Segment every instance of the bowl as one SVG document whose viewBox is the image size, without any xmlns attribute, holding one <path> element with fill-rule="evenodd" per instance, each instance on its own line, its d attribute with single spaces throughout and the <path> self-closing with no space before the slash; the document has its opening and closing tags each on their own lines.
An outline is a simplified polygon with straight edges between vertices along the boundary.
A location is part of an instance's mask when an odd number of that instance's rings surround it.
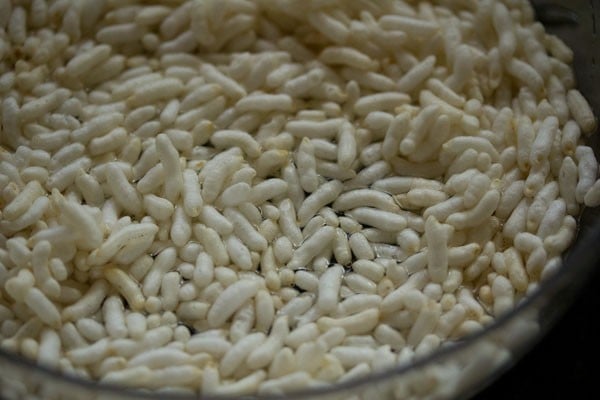
<svg viewBox="0 0 600 400">
<path fill-rule="evenodd" d="M 577 239 L 565 255 L 562 266 L 553 274 L 544 279 L 532 293 L 518 303 L 514 309 L 498 318 L 482 330 L 453 342 L 445 343 L 436 351 L 409 364 L 404 364 L 329 386 L 308 388 L 288 393 L 284 396 L 248 396 L 243 398 L 272 399 L 278 398 L 295 399 L 448 399 L 470 398 L 496 380 L 534 346 L 552 327 L 570 305 L 598 264 L 600 255 L 596 248 L 600 240 L 600 209 L 585 209 L 580 217 Z M 95 382 L 61 374 L 16 354 L 0 349 L 0 396 L 5 400 L 28 399 L 107 399 L 121 400 L 146 399 L 164 399 L 185 400 L 198 398 L 185 395 L 137 390 Z M 578 2 L 574 5 L 566 1 L 533 1 L 538 17 L 549 32 L 557 34 L 575 51 L 574 67 L 579 88 L 595 110 L 600 110 L 600 91 L 596 90 L 600 73 L 596 58 L 600 51 L 600 45 L 596 31 L 597 10 L 592 2 Z M 587 142 L 597 153 L 600 149 L 600 140 L 596 134 Z M 202 396 L 206 399 L 234 399 L 226 396 Z"/>
</svg>

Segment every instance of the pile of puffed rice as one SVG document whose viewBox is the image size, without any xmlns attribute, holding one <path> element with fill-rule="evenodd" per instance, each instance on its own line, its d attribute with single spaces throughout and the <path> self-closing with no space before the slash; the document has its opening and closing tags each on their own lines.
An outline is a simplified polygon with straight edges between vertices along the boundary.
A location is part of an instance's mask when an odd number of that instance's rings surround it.
<svg viewBox="0 0 600 400">
<path fill-rule="evenodd" d="M 575 87 L 571 49 L 536 22 L 529 2 L 516 0 L 369 1 L 365 0 L 199 0 L 195 1 L 45 0 L 0 0 L 0 92 L 1 110 L 0 199 L 0 346 L 68 374 L 134 387 L 225 394 L 276 393 L 342 381 L 431 353 L 441 344 L 481 329 L 537 287 L 539 281 L 560 266 L 560 256 L 573 239 L 581 204 L 600 205 L 600 184 L 594 151 L 582 144 L 581 133 L 593 134 L 597 123 L 587 102 Z"/>
</svg>

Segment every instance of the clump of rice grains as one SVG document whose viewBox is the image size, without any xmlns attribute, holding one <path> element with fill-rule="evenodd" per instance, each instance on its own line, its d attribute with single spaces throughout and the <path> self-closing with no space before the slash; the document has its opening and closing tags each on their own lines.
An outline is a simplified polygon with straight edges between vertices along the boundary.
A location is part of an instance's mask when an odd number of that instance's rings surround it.
<svg viewBox="0 0 600 400">
<path fill-rule="evenodd" d="M 582 138 L 596 131 L 596 118 L 574 83 L 571 51 L 560 39 L 546 34 L 527 1 L 262 0 L 126 2 L 111 0 L 0 1 L 0 79 L 2 146 L 0 169 L 0 345 L 67 374 L 140 388 L 226 394 L 278 393 L 342 381 L 428 354 L 444 343 L 483 328 L 538 286 L 539 281 L 557 269 L 561 255 L 574 237 L 580 205 L 600 205 L 597 160 Z"/>
</svg>

